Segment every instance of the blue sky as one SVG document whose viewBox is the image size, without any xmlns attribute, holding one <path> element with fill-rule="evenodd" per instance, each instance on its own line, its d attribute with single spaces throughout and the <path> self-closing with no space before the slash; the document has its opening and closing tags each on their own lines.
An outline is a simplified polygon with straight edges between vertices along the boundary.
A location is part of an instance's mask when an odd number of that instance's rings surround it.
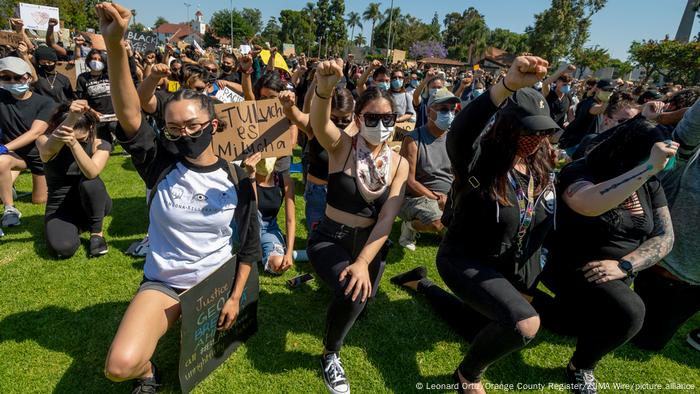
<svg viewBox="0 0 700 394">
<path fill-rule="evenodd" d="M 674 37 L 687 0 L 608 0 L 607 6 L 593 17 L 590 39 L 586 46 L 598 45 L 608 49 L 613 57 L 626 59 L 629 46 L 633 40 L 647 39 L 661 39 L 667 34 Z M 432 19 L 434 12 L 438 12 L 441 23 L 446 13 L 453 12 L 461 12 L 472 5 L 484 15 L 488 26 L 493 29 L 497 27 L 506 28 L 516 32 L 523 32 L 525 28 L 533 23 L 533 15 L 549 7 L 550 0 L 479 0 L 456 1 L 452 0 L 432 1 L 424 0 L 394 0 L 394 6 L 428 22 Z M 185 21 L 187 17 L 185 2 L 192 4 L 190 8 L 190 16 L 198 9 L 202 9 L 206 23 L 216 10 L 230 7 L 230 1 L 222 0 L 116 0 L 127 7 L 137 9 L 137 21 L 149 26 L 161 15 L 171 22 Z M 271 16 L 278 17 L 281 9 L 301 9 L 308 0 L 234 0 L 233 8 L 257 8 L 262 11 L 264 23 Z M 346 0 L 346 13 L 351 11 L 362 12 L 372 0 Z M 382 4 L 382 11 L 390 7 L 391 0 L 374 0 Z M 369 23 L 364 23 L 363 34 L 369 39 L 371 28 Z M 696 17 L 693 34 L 697 34 L 700 26 Z"/>
</svg>

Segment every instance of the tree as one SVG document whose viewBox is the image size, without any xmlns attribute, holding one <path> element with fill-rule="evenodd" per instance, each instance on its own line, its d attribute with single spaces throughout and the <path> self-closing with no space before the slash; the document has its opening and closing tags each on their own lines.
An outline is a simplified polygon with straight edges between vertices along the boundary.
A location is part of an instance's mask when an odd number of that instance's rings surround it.
<svg viewBox="0 0 700 394">
<path fill-rule="evenodd" d="M 574 51 L 582 49 L 589 36 L 588 32 L 591 22 L 591 17 L 605 6 L 607 0 L 551 0 L 551 7 L 535 15 L 535 25 L 527 27 L 526 32 L 528 36 L 528 45 L 533 53 L 544 58 L 554 65 L 558 63 L 562 58 L 573 55 Z"/>
<path fill-rule="evenodd" d="M 218 38 L 214 36 L 211 30 L 207 29 L 203 38 L 203 44 L 204 48 L 208 48 L 210 47 L 217 48 L 220 46 L 220 42 Z"/>
<path fill-rule="evenodd" d="M 671 40 L 666 40 L 656 41 L 652 40 L 644 41 L 640 42 L 634 41 L 629 49 L 630 59 L 635 64 L 644 68 L 646 72 L 645 83 L 653 74 L 657 73 L 663 76 L 668 80 L 685 85 L 688 85 L 696 81 L 696 72 L 700 67 L 700 43 L 696 42 L 684 43 Z"/>
<path fill-rule="evenodd" d="M 214 12 L 210 20 L 209 24 L 215 35 L 222 37 L 232 37 L 233 39 L 232 46 L 237 42 L 244 42 L 254 35 L 254 27 L 242 16 L 240 12 L 234 9 L 235 10 L 221 10 Z M 233 28 L 233 32 L 231 29 L 231 24 Z"/>
<path fill-rule="evenodd" d="M 366 45 L 366 38 L 361 34 L 363 33 L 360 33 L 354 38 L 353 43 L 354 45 L 358 47 L 362 47 Z"/>
<path fill-rule="evenodd" d="M 129 29 L 130 30 L 137 32 L 144 32 L 148 29 L 141 23 L 133 23 Z"/>
<path fill-rule="evenodd" d="M 431 26 L 408 14 L 401 14 L 400 8 L 396 7 L 393 10 L 393 15 L 391 19 L 389 17 L 389 9 L 380 23 L 376 26 L 374 35 L 375 41 L 379 47 L 384 47 L 390 41 L 391 47 L 406 50 L 416 41 L 427 41 L 431 40 Z M 389 41 L 389 26 L 391 23 L 391 38 Z"/>
<path fill-rule="evenodd" d="M 611 67 L 615 69 L 617 76 L 625 78 L 624 77 L 628 75 L 634 70 L 634 66 L 628 61 L 622 61 L 618 59 L 611 59 L 609 63 L 608 62 L 608 67 Z"/>
<path fill-rule="evenodd" d="M 271 47 L 276 47 L 280 48 L 281 53 L 281 45 L 280 38 L 281 28 L 277 23 L 276 18 L 271 16 L 268 21 L 264 29 L 261 33 L 261 37 L 264 42 L 269 42 Z"/>
<path fill-rule="evenodd" d="M 317 0 L 315 11 L 314 19 L 316 23 L 316 36 L 318 37 L 319 45 L 319 57 L 321 57 L 321 52 L 324 42 L 325 44 L 327 53 L 328 41 L 328 35 L 330 28 L 331 22 L 330 9 L 330 5 L 329 0 Z"/>
<path fill-rule="evenodd" d="M 596 45 L 595 47 L 587 48 L 575 49 L 571 57 L 572 61 L 576 65 L 579 72 L 579 78 L 582 76 L 586 68 L 587 68 L 593 71 L 606 67 L 610 62 L 610 57 L 607 50 Z"/>
<path fill-rule="evenodd" d="M 328 39 L 332 45 L 333 53 L 338 55 L 340 48 L 344 47 L 347 40 L 347 31 L 344 17 L 345 13 L 345 0 L 332 0 L 329 10 L 330 16 Z M 325 48 L 328 49 L 328 44 Z"/>
<path fill-rule="evenodd" d="M 168 20 L 161 16 L 158 16 L 155 22 L 154 23 L 153 28 L 156 29 L 162 25 L 165 24 L 169 23 Z"/>
<path fill-rule="evenodd" d="M 304 8 L 302 11 L 286 10 L 281 10 L 279 19 L 280 27 L 279 39 L 284 43 L 294 43 L 297 53 L 305 52 L 310 53 L 315 41 L 315 30 L 312 18 Z"/>
<path fill-rule="evenodd" d="M 380 3 L 369 3 L 368 7 L 363 13 L 363 20 L 367 21 L 371 21 L 372 27 L 369 45 L 370 47 L 374 47 L 374 32 L 375 26 L 377 21 L 381 19 Z"/>
<path fill-rule="evenodd" d="M 95 5 L 101 1 L 98 0 L 23 0 L 22 2 L 26 3 L 57 7 L 61 10 L 61 19 L 66 28 L 84 31 L 88 28 L 99 30 L 98 21 L 95 9 Z M 0 0 L 0 28 L 5 29 L 9 29 L 9 18 L 15 17 L 14 16 L 18 1 L 14 0 Z"/>
<path fill-rule="evenodd" d="M 355 27 L 362 29 L 361 17 L 360 16 L 357 12 L 350 12 L 346 21 L 347 25 L 347 26 L 351 28 L 351 38 L 350 36 L 351 41 L 355 38 L 354 31 Z"/>
<path fill-rule="evenodd" d="M 418 41 L 413 43 L 409 49 L 409 56 L 414 59 L 419 59 L 428 57 L 432 57 L 443 58 L 447 56 L 447 51 L 445 47 L 440 42 L 436 41 Z"/>
<path fill-rule="evenodd" d="M 241 16 L 250 23 L 254 30 L 255 35 L 256 34 L 261 32 L 263 28 L 262 18 L 262 14 L 260 10 L 256 8 L 243 8 L 241 12 Z"/>
<path fill-rule="evenodd" d="M 429 37 L 426 37 L 430 40 L 440 40 L 441 36 L 440 35 L 440 31 L 441 27 L 439 19 L 438 14 L 439 13 L 435 12 L 430 24 L 428 32 L 429 32 Z"/>
<path fill-rule="evenodd" d="M 487 41 L 487 46 L 501 49 L 512 54 L 519 54 L 525 52 L 529 52 L 527 44 L 527 34 L 518 34 L 507 29 L 497 28 L 490 31 Z"/>
<path fill-rule="evenodd" d="M 444 21 L 446 30 L 443 33 L 443 42 L 448 51 L 448 55 L 452 58 L 463 60 L 472 63 L 475 57 L 479 56 L 486 48 L 486 43 L 489 32 L 483 15 L 478 12 L 474 7 L 470 7 L 461 14 L 454 12 L 446 15 Z"/>
</svg>

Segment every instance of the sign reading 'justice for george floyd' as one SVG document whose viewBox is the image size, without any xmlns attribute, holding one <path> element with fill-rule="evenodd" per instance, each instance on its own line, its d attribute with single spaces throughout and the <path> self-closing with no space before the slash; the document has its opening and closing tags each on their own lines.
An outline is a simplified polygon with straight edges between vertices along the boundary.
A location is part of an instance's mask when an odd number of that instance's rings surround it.
<svg viewBox="0 0 700 394">
<path fill-rule="evenodd" d="M 292 140 L 289 131 L 290 123 L 284 115 L 282 106 L 277 98 L 257 101 L 247 101 L 236 103 L 216 105 L 216 111 L 219 118 L 225 123 L 225 127 L 213 136 L 213 150 L 216 155 L 228 161 L 242 160 L 254 153 L 261 152 L 263 158 L 288 156 L 292 154 Z"/>
</svg>

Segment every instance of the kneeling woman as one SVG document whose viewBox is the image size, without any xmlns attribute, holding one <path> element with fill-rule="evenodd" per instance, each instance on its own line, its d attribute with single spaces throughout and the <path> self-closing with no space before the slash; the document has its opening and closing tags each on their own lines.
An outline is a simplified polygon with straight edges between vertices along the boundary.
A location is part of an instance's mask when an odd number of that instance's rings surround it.
<svg viewBox="0 0 700 394">
<path fill-rule="evenodd" d="M 310 260 L 317 274 L 335 293 L 328 311 L 324 342 L 325 348 L 321 361 L 324 382 L 331 393 L 349 393 L 349 384 L 338 355 L 346 335 L 365 306 L 365 302 L 372 295 L 372 287 L 379 277 L 380 251 L 387 239 L 402 202 L 409 165 L 389 148 L 387 141 L 392 133 L 396 118 L 391 97 L 378 89 L 367 89 L 359 99 L 355 108 L 355 122 L 360 130 L 358 135 L 350 138 L 331 121 L 331 98 L 336 85 L 342 76 L 342 60 L 322 62 L 317 69 L 317 87 L 312 101 L 310 115 L 315 138 L 328 153 L 329 165 L 327 205 L 324 217 L 309 239 L 307 249 Z"/>
<path fill-rule="evenodd" d="M 543 323 L 556 331 L 561 329 L 578 337 L 577 346 L 566 372 L 570 382 L 583 385 L 588 388 L 577 392 L 595 393 L 594 368 L 599 360 L 629 340 L 641 329 L 645 313 L 644 302 L 630 287 L 636 273 L 654 265 L 670 252 L 673 242 L 673 230 L 664 192 L 655 175 L 661 171 L 676 152 L 678 145 L 669 141 L 661 143 L 665 138 L 662 132 L 642 118 L 636 118 L 617 126 L 607 139 L 597 145 L 585 157 L 570 164 L 561 171 L 559 185 L 561 206 L 557 216 L 557 227 L 549 249 L 548 260 L 542 278 L 544 284 L 556 294 L 553 309 L 542 309 Z"/>
<path fill-rule="evenodd" d="M 96 135 L 97 118 L 90 111 L 86 101 L 76 100 L 69 106 L 63 104 L 49 122 L 49 132 L 39 137 L 36 142 L 45 170 L 48 189 L 48 197 L 45 214 L 45 235 L 48 248 L 60 258 L 72 257 L 80 245 L 80 232 L 90 230 L 89 254 L 94 257 L 106 254 L 108 250 L 102 231 L 104 217 L 111 211 L 112 203 L 104 184 L 99 175 L 107 164 L 111 149 L 109 134 L 103 140 Z"/>
<path fill-rule="evenodd" d="M 211 99 L 203 94 L 190 90 L 177 91 L 164 105 L 165 130 L 160 138 L 142 115 L 137 92 L 130 78 L 126 50 L 120 45 L 130 12 L 117 4 L 101 3 L 96 6 L 107 47 L 112 98 L 119 123 L 116 134 L 122 145 L 131 155 L 133 163 L 149 189 L 150 247 L 144 266 L 144 280 L 126 311 L 107 355 L 105 375 L 113 381 L 137 379 L 135 393 L 155 392 L 160 379 L 151 360 L 160 337 L 177 321 L 181 311 L 178 294 L 203 280 L 236 254 L 237 271 L 231 294 L 220 313 L 218 325 L 221 331 L 232 327 L 237 318 L 244 287 L 254 263 L 260 260 L 259 227 L 253 186 L 243 170 L 238 167 L 229 167 L 225 161 L 215 156 L 211 147 L 212 134 L 219 126 Z M 233 249 L 234 222 L 237 229 L 240 246 L 237 253 Z"/>
</svg>

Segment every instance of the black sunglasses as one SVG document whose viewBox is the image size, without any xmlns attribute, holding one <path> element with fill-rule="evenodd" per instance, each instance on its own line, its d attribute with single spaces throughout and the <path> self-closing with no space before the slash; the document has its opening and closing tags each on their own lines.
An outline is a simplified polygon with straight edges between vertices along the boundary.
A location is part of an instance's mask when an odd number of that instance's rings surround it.
<svg viewBox="0 0 700 394">
<path fill-rule="evenodd" d="M 397 114 L 380 114 L 366 113 L 361 115 L 364 119 L 365 126 L 370 127 L 376 127 L 379 123 L 380 119 L 384 127 L 392 127 L 396 124 Z"/>
</svg>

